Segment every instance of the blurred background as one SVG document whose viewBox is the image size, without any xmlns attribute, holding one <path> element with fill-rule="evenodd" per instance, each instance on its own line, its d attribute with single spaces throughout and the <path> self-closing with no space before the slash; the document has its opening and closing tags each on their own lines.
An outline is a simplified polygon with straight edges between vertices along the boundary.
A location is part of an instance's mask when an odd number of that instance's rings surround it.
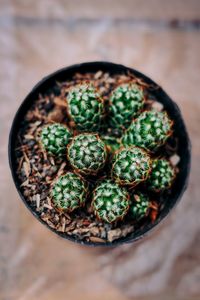
<svg viewBox="0 0 200 300">
<path fill-rule="evenodd" d="M 200 0 L 150 0 L 146 1 L 142 0 L 75 0 L 71 1 L 59 0 L 0 0 L 0 173 L 0 300 L 51 300 L 55 299 L 86 300 L 114 299 L 126 300 L 130 299 L 139 300 L 185 300 L 200 299 L 200 186 L 200 141 L 199 137 L 200 119 Z M 12 182 L 7 160 L 7 143 L 9 130 L 16 110 L 30 89 L 44 76 L 62 67 L 75 63 L 94 60 L 105 60 L 123 64 L 137 69 L 149 76 L 164 88 L 180 107 L 191 137 L 193 146 L 193 154 L 192 169 L 189 186 L 180 203 L 171 215 L 156 231 L 143 241 L 134 245 L 127 245 L 113 249 L 89 248 L 81 246 L 62 240 L 49 231 L 32 216 L 21 202 Z"/>
</svg>

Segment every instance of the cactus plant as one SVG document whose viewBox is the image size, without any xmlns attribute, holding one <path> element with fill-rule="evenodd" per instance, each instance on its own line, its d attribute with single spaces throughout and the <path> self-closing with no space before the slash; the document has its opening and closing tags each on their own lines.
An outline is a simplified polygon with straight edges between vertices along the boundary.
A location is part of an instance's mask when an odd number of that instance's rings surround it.
<svg viewBox="0 0 200 300">
<path fill-rule="evenodd" d="M 149 189 L 155 192 L 159 192 L 164 190 L 170 187 L 175 177 L 175 170 L 174 168 L 169 161 L 163 158 L 161 159 L 157 159 L 153 160 L 152 165 L 152 170 L 147 182 Z"/>
<path fill-rule="evenodd" d="M 96 175 L 98 171 L 104 167 L 106 161 L 107 155 L 107 151 L 106 147 L 104 143 L 99 137 L 97 134 L 92 134 L 88 133 L 88 134 L 84 133 L 86 134 L 81 134 L 73 138 L 71 142 L 68 146 L 68 158 L 73 168 L 85 175 Z"/>
<path fill-rule="evenodd" d="M 119 128 L 123 129 L 128 127 L 130 124 L 133 118 L 136 117 L 143 107 L 144 105 L 144 95 L 143 90 L 141 87 L 134 83 L 124 83 L 119 86 L 113 91 L 111 96 L 110 99 L 109 112 L 110 110 L 110 122 L 111 126 L 115 128 Z"/>
<path fill-rule="evenodd" d="M 165 143 L 167 139 L 172 133 L 172 122 L 169 118 L 166 112 L 161 112 L 154 110 L 149 111 L 144 111 L 136 120 L 132 122 L 130 126 L 125 133 L 122 139 L 122 143 L 126 146 L 134 145 L 153 151 L 157 150 L 159 147 Z"/>
<path fill-rule="evenodd" d="M 64 154 L 66 151 L 66 147 L 70 140 L 72 136 L 71 132 L 69 130 L 66 126 L 59 124 L 55 123 L 55 124 L 48 125 L 44 127 L 43 128 L 41 132 L 41 137 L 40 135 L 41 142 L 45 150 L 51 154 L 60 156 Z"/>
<path fill-rule="evenodd" d="M 141 219 L 147 215 L 149 211 L 150 205 L 149 197 L 145 194 L 140 192 L 134 192 L 133 197 L 131 197 L 130 206 L 130 213 L 133 218 L 133 219 L 137 221 Z"/>
<path fill-rule="evenodd" d="M 68 173 L 62 176 L 60 176 L 54 184 L 52 190 L 52 200 L 55 205 L 58 209 L 64 210 L 68 212 L 71 212 L 80 207 L 84 206 L 86 198 L 87 192 L 87 188 L 86 184 L 80 176 L 71 172 L 68 172 Z"/>
<path fill-rule="evenodd" d="M 104 142 L 111 153 L 113 153 L 119 149 L 120 147 L 120 140 L 113 136 L 107 135 L 101 135 L 101 138 Z"/>
<path fill-rule="evenodd" d="M 127 191 L 123 188 L 120 187 L 115 183 L 109 180 L 106 180 L 106 181 L 99 184 L 94 191 L 93 194 L 92 206 L 97 217 L 101 220 L 111 223 L 118 220 L 122 220 L 126 214 L 129 208 L 129 195 Z"/>
<path fill-rule="evenodd" d="M 151 160 L 147 152 L 144 150 L 138 147 L 132 146 L 132 147 L 120 149 L 115 155 L 114 157 L 112 171 L 112 175 L 116 182 L 120 184 L 121 185 L 126 185 L 135 186 L 141 182 L 147 179 L 148 176 L 151 170 Z"/>
<path fill-rule="evenodd" d="M 80 84 L 71 89 L 68 94 L 67 98 L 68 112 L 71 118 L 75 124 L 75 127 L 80 131 L 85 131 L 90 132 L 98 130 L 103 116 L 104 110 L 104 106 L 103 101 L 99 93 L 95 89 L 93 85 L 89 84 Z"/>
</svg>

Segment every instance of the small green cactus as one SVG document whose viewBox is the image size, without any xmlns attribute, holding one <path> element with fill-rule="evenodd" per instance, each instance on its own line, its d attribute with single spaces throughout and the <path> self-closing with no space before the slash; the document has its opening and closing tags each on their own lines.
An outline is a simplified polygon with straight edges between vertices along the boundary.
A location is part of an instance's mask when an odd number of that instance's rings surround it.
<svg viewBox="0 0 200 300">
<path fill-rule="evenodd" d="M 102 135 L 101 138 L 104 142 L 111 153 L 115 152 L 116 151 L 120 148 L 120 140 L 113 136 L 107 135 Z"/>
<path fill-rule="evenodd" d="M 159 192 L 164 190 L 170 187 L 172 184 L 175 177 L 175 170 L 174 168 L 169 161 L 163 158 L 164 159 L 157 159 L 153 160 L 152 165 L 152 170 L 149 177 L 147 181 L 147 186 L 148 184 L 149 189 L 155 192 Z"/>
<path fill-rule="evenodd" d="M 120 184 L 121 185 L 126 185 L 135 186 L 141 182 L 146 180 L 151 170 L 151 160 L 147 152 L 144 150 L 138 147 L 133 146 L 128 148 L 124 148 L 120 150 L 115 154 L 114 159 L 112 170 L 112 175 L 116 182 Z"/>
<path fill-rule="evenodd" d="M 104 107 L 103 100 L 100 95 L 95 89 L 93 85 L 89 84 L 81 84 L 71 89 L 68 94 L 67 99 L 68 111 L 71 118 L 74 122 L 77 130 L 82 131 L 92 132 L 98 130 L 104 113 Z"/>
<path fill-rule="evenodd" d="M 138 192 L 133 194 L 133 198 L 131 198 L 130 209 L 130 213 L 134 220 L 138 221 L 139 220 L 146 216 L 148 216 L 147 215 L 149 211 L 150 206 L 150 202 L 148 196 L 140 192 Z"/>
<path fill-rule="evenodd" d="M 107 155 L 107 151 L 106 147 L 104 143 L 99 137 L 97 134 L 92 134 L 88 133 L 88 134 L 84 133 L 86 134 L 81 134 L 73 138 L 71 142 L 68 147 L 68 158 L 73 168 L 85 175 L 96 175 L 98 171 L 104 167 L 106 161 Z"/>
<path fill-rule="evenodd" d="M 45 150 L 51 154 L 60 156 L 66 153 L 66 148 L 72 136 L 71 132 L 69 130 L 66 126 L 59 124 L 54 124 L 48 125 L 44 127 L 43 128 L 41 132 L 41 142 Z"/>
<path fill-rule="evenodd" d="M 115 183 L 109 180 L 105 180 L 107 181 L 103 182 L 97 186 L 93 193 L 93 195 L 92 206 L 97 217 L 101 220 L 111 223 L 118 220 L 122 220 L 126 214 L 129 208 L 129 195 L 127 191 L 123 188 L 120 187 Z"/>
<path fill-rule="evenodd" d="M 84 206 L 87 193 L 87 187 L 85 183 L 82 179 L 81 177 L 76 174 L 70 172 L 62 176 L 60 176 L 54 184 L 52 190 L 52 200 L 55 205 L 58 209 L 64 210 L 68 212 L 71 212 L 80 207 Z"/>
<path fill-rule="evenodd" d="M 119 128 L 123 129 L 128 127 L 130 124 L 133 118 L 135 118 L 144 106 L 144 95 L 143 90 L 141 87 L 134 83 L 126 83 L 119 86 L 113 91 L 111 96 L 110 99 L 110 104 L 109 108 L 110 112 L 110 123 L 112 127 Z"/>
<path fill-rule="evenodd" d="M 126 146 L 134 145 L 153 151 L 157 150 L 157 148 L 164 144 L 167 139 L 172 133 L 172 122 L 169 118 L 166 112 L 161 112 L 153 110 L 149 111 L 144 111 L 136 120 L 132 122 L 130 126 L 125 133 L 122 139 L 122 143 Z"/>
</svg>

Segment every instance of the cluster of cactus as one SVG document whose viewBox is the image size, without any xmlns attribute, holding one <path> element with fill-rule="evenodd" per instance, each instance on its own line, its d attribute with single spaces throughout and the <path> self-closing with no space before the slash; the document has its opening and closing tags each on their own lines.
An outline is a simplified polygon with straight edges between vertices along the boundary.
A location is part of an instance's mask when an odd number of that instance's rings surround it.
<svg viewBox="0 0 200 300">
<path fill-rule="evenodd" d="M 108 102 L 104 101 L 101 95 L 92 84 L 84 83 L 70 89 L 66 97 L 67 103 L 67 111 L 71 121 L 68 129 L 65 125 L 57 124 L 45 125 L 41 133 L 41 142 L 44 148 L 49 154 L 65 158 L 68 163 L 69 170 L 54 182 L 51 191 L 52 201 L 57 208 L 69 212 L 84 206 L 87 198 L 92 200 L 90 205 L 98 219 L 110 223 L 121 220 L 127 215 L 136 221 L 148 215 L 151 201 L 146 193 L 140 193 L 137 189 L 142 187 L 149 191 L 158 193 L 170 187 L 175 177 L 175 169 L 166 158 L 155 157 L 156 152 L 167 140 L 172 133 L 172 122 L 165 111 L 157 111 L 153 109 L 142 111 L 145 104 L 144 88 L 132 82 L 120 85 L 112 92 Z M 116 129 L 122 132 L 122 137 L 116 137 L 111 134 Z M 105 132 L 105 119 L 108 127 Z"/>
</svg>

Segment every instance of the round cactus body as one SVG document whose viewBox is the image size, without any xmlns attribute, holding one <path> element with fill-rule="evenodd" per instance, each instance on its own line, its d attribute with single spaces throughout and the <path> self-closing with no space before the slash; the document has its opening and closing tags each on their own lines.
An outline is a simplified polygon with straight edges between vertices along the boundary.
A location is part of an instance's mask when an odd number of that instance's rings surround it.
<svg viewBox="0 0 200 300">
<path fill-rule="evenodd" d="M 122 143 L 126 146 L 135 145 L 149 150 L 154 151 L 159 147 L 164 144 L 167 139 L 172 133 L 171 129 L 172 127 L 172 122 L 169 118 L 166 112 L 161 112 L 153 110 L 151 111 L 146 111 L 141 114 L 136 120 L 132 122 L 130 126 L 125 133 L 122 139 Z"/>
<path fill-rule="evenodd" d="M 120 219 L 122 220 L 126 214 L 129 208 L 129 195 L 127 191 L 123 188 L 119 187 L 116 183 L 114 183 L 108 179 L 107 181 L 103 182 L 97 186 L 93 193 L 93 198 L 92 205 L 95 213 L 97 217 L 101 220 L 111 223 Z"/>
<path fill-rule="evenodd" d="M 73 138 L 71 142 L 68 147 L 68 158 L 73 168 L 85 175 L 93 175 L 97 174 L 98 171 L 104 167 L 106 161 L 107 155 L 107 150 L 105 144 L 99 137 L 97 134 L 91 134 L 87 133 L 89 134 L 81 134 Z"/>
<path fill-rule="evenodd" d="M 133 118 L 136 117 L 143 107 L 144 105 L 144 94 L 142 88 L 137 85 L 138 84 L 132 83 L 126 83 L 117 87 L 112 93 L 110 100 L 110 104 L 109 108 L 110 112 L 110 123 L 112 127 L 119 128 L 123 129 L 128 127 L 130 124 Z"/>
<path fill-rule="evenodd" d="M 152 163 L 152 170 L 147 182 L 149 189 L 155 192 L 159 192 L 166 189 L 170 187 L 175 177 L 175 172 L 174 168 L 168 160 L 164 159 L 154 159 Z"/>
<path fill-rule="evenodd" d="M 141 182 L 146 180 L 151 170 L 151 160 L 149 156 L 146 151 L 138 147 L 133 146 L 128 148 L 124 148 L 120 150 L 115 154 L 114 161 L 112 169 L 112 174 L 117 183 L 121 184 L 122 185 L 127 185 L 134 186 L 140 183 Z"/>
<path fill-rule="evenodd" d="M 82 84 L 75 87 L 69 91 L 67 98 L 68 112 L 71 118 L 75 124 L 75 127 L 80 131 L 86 131 L 90 132 L 98 130 L 103 116 L 104 110 L 103 100 L 100 95 L 90 83 L 90 85 L 86 84 Z"/>
<path fill-rule="evenodd" d="M 55 123 L 44 127 L 43 128 L 41 132 L 41 142 L 45 150 L 51 154 L 60 156 L 66 153 L 66 147 L 70 140 L 72 136 L 71 132 L 69 130 L 66 126 L 59 124 Z"/>
<path fill-rule="evenodd" d="M 76 174 L 70 172 L 62 176 L 60 176 L 54 184 L 52 190 L 52 200 L 57 208 L 61 209 L 62 210 L 66 210 L 67 212 L 71 212 L 76 209 L 80 207 L 84 206 L 86 198 L 87 192 L 87 187 L 85 183 L 81 177 Z"/>
<path fill-rule="evenodd" d="M 147 216 L 148 212 L 149 212 L 150 202 L 148 196 L 140 192 L 136 192 L 138 193 L 134 193 L 132 200 L 130 204 L 130 213 L 133 218 L 134 219 L 138 221 L 139 220 L 146 216 Z"/>
</svg>

